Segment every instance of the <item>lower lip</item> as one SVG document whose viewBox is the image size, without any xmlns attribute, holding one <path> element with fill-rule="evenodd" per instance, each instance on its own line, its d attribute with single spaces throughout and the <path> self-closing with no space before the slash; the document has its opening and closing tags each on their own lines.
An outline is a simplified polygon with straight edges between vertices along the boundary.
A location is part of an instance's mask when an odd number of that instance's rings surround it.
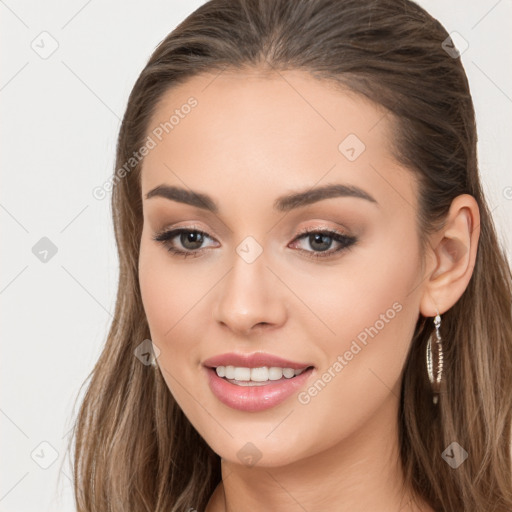
<svg viewBox="0 0 512 512">
<path fill-rule="evenodd" d="M 283 377 L 283 380 L 273 381 L 268 381 L 268 384 L 252 386 L 240 386 L 231 383 L 217 375 L 215 369 L 211 368 L 206 368 L 210 388 L 214 395 L 223 403 L 231 408 L 247 412 L 255 412 L 265 410 L 275 406 L 281 403 L 301 388 L 313 372 L 314 368 L 310 368 L 299 375 L 289 379 Z"/>
</svg>

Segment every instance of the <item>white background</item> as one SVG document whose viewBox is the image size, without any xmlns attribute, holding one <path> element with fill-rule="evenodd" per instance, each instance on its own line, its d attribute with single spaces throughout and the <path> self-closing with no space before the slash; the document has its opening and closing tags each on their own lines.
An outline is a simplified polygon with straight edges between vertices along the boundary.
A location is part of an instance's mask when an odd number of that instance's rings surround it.
<svg viewBox="0 0 512 512">
<path fill-rule="evenodd" d="M 120 0 L 30 1 L 0 0 L 2 69 L 0 83 L 2 151 L 1 160 L 0 218 L 2 229 L 0 295 L 2 314 L 2 340 L 0 413 L 1 447 L 0 512 L 74 511 L 69 465 L 64 455 L 74 413 L 72 408 L 80 386 L 89 374 L 102 348 L 114 308 L 118 269 L 110 211 L 110 196 L 100 201 L 92 197 L 93 188 L 104 183 L 112 174 L 117 133 L 130 89 L 155 47 L 182 19 L 202 3 L 196 0 L 130 2 Z M 449 32 L 458 31 L 469 44 L 462 58 L 470 83 L 477 114 L 480 165 L 484 186 L 503 245 L 511 255 L 512 195 L 512 70 L 511 39 L 512 3 L 507 0 L 423 0 L 418 2 L 442 22 Z M 41 262 L 31 250 L 42 237 L 48 237 L 59 250 L 47 263 Z M 44 60 L 30 45 L 43 47 L 43 39 L 47 51 L 53 38 L 58 44 L 57 50 Z M 57 460 L 46 469 L 38 465 L 51 462 L 52 450 L 56 451 Z M 39 35 L 46 30 L 51 36 Z"/>
</svg>

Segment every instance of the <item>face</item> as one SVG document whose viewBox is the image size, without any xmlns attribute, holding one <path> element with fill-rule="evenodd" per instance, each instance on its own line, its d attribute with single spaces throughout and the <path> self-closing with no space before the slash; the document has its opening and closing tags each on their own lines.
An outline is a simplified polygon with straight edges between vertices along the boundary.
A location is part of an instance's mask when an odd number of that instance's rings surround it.
<svg viewBox="0 0 512 512">
<path fill-rule="evenodd" d="M 383 407 L 397 407 L 401 374 L 418 316 L 421 291 L 421 257 L 416 227 L 417 189 L 413 175 L 394 161 L 390 151 L 391 132 L 390 115 L 367 100 L 294 70 L 271 76 L 248 71 L 198 76 L 166 93 L 155 112 L 148 131 L 148 149 L 141 175 L 144 220 L 139 261 L 140 288 L 153 342 L 159 350 L 158 362 L 167 386 L 186 416 L 214 451 L 224 459 L 240 463 L 246 455 L 258 457 L 260 466 L 278 466 L 305 458 L 338 445 L 376 418 Z M 291 370 L 256 370 L 265 367 Z"/>
</svg>

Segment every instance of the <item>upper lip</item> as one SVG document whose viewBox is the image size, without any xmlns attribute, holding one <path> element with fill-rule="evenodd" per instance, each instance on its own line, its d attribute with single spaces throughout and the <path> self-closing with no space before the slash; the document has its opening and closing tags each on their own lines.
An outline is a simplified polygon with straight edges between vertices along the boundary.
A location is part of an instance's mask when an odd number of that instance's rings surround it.
<svg viewBox="0 0 512 512">
<path fill-rule="evenodd" d="M 262 352 L 250 354 L 228 353 L 218 355 L 207 359 L 202 364 L 207 367 L 214 368 L 221 366 L 230 366 L 255 368 L 262 367 L 276 367 L 298 369 L 306 368 L 313 365 L 309 363 L 303 363 L 291 361 L 274 355 Z"/>
</svg>

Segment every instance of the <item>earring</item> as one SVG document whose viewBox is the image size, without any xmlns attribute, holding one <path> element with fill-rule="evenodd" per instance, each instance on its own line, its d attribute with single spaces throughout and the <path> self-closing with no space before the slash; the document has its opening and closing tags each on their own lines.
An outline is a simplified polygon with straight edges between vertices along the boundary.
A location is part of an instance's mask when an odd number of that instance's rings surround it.
<svg viewBox="0 0 512 512">
<path fill-rule="evenodd" d="M 434 319 L 435 331 L 428 339 L 426 351 L 426 361 L 428 374 L 433 393 L 433 403 L 437 404 L 440 391 L 440 386 L 442 377 L 443 365 L 443 355 L 442 342 L 440 334 L 441 317 L 436 308 L 437 315 Z M 432 346 L 432 339 L 434 335 L 435 337 L 434 350 Z M 434 367 L 436 367 L 436 371 L 434 371 Z M 436 362 L 434 363 L 434 358 Z"/>
</svg>

